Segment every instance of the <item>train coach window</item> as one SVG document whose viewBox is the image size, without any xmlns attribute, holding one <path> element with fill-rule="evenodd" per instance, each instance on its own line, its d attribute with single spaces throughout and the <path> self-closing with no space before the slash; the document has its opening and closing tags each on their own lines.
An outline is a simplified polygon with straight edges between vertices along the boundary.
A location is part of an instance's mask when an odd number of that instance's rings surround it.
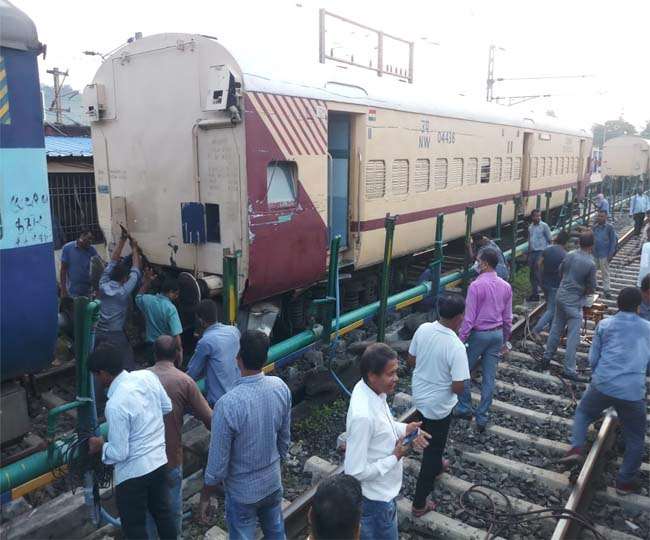
<svg viewBox="0 0 650 540">
<path fill-rule="evenodd" d="M 557 175 L 559 174 L 559 159 L 558 157 L 554 157 L 554 174 Z"/>
<path fill-rule="evenodd" d="M 430 159 L 417 159 L 415 165 L 414 190 L 416 192 L 425 192 L 429 190 L 430 182 Z"/>
<path fill-rule="evenodd" d="M 220 213 L 218 204 L 207 203 L 205 204 L 206 236 L 206 242 L 220 243 Z"/>
<path fill-rule="evenodd" d="M 392 195 L 397 196 L 402 196 L 408 194 L 409 182 L 409 160 L 399 159 L 393 161 L 392 168 L 391 184 Z"/>
<path fill-rule="evenodd" d="M 531 179 L 539 177 L 538 176 L 538 158 L 536 157 L 531 157 L 530 160 L 530 177 Z"/>
<path fill-rule="evenodd" d="M 521 157 L 516 157 L 513 164 L 512 176 L 512 180 L 515 181 L 519 182 L 521 179 Z"/>
<path fill-rule="evenodd" d="M 465 165 L 463 183 L 466 185 L 474 185 L 477 183 L 478 169 L 478 158 L 468 158 Z"/>
<path fill-rule="evenodd" d="M 458 187 L 462 185 L 463 177 L 463 167 L 464 163 L 462 158 L 455 158 L 451 160 L 449 172 L 448 187 Z"/>
<path fill-rule="evenodd" d="M 539 157 L 539 176 L 541 177 L 545 177 L 546 175 L 546 159 L 545 157 L 541 157 L 540 159 Z"/>
<path fill-rule="evenodd" d="M 490 158 L 481 158 L 480 177 L 480 183 L 489 183 L 490 179 L 490 168 L 491 170 Z"/>
<path fill-rule="evenodd" d="M 512 158 L 508 157 L 509 158 L 505 158 L 503 165 L 502 174 L 502 181 L 505 182 L 509 182 L 511 181 L 512 173 Z"/>
<path fill-rule="evenodd" d="M 445 189 L 447 186 L 448 172 L 448 160 L 445 158 L 439 158 L 435 160 L 434 171 L 434 187 L 436 190 Z"/>
<path fill-rule="evenodd" d="M 272 161 L 267 166 L 267 201 L 269 205 L 289 205 L 295 203 L 296 195 L 296 189 L 297 167 L 295 162 L 285 161 Z"/>
<path fill-rule="evenodd" d="M 490 181 L 494 183 L 502 182 L 501 173 L 502 175 L 502 158 L 497 157 L 493 159 L 491 172 L 491 176 Z"/>
<path fill-rule="evenodd" d="M 382 160 L 369 160 L 366 165 L 365 184 L 365 189 L 366 199 L 376 199 L 384 197 L 385 193 L 385 175 L 386 177 L 385 162 Z"/>
</svg>

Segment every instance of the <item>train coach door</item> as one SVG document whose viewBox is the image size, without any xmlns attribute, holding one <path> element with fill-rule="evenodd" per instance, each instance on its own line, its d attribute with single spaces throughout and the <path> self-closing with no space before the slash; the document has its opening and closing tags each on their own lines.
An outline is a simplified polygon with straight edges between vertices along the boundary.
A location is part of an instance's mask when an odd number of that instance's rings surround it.
<svg viewBox="0 0 650 540">
<path fill-rule="evenodd" d="M 328 228 L 330 241 L 337 234 L 341 236 L 341 249 L 348 246 L 348 209 L 349 187 L 350 155 L 350 117 L 349 113 L 329 112 L 328 117 Z"/>
</svg>

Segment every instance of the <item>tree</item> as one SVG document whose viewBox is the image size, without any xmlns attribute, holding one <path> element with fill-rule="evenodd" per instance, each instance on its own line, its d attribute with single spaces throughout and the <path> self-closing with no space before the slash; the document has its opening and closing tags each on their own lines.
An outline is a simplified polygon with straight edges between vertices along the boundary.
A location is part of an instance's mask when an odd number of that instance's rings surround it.
<svg viewBox="0 0 650 540">
<path fill-rule="evenodd" d="M 650 120 L 648 120 L 647 122 L 646 120 L 646 125 L 639 135 L 644 138 L 650 139 Z"/>
<path fill-rule="evenodd" d="M 596 147 L 601 147 L 605 141 L 623 135 L 633 135 L 637 133 L 636 129 L 633 125 L 621 118 L 618 119 L 605 121 L 605 124 L 595 124 L 592 126 L 593 140 L 593 145 Z"/>
</svg>

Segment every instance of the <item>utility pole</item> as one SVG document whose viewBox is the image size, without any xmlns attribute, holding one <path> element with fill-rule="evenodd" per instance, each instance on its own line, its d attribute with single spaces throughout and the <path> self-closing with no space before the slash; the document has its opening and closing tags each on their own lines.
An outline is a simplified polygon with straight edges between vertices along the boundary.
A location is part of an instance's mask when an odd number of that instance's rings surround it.
<svg viewBox="0 0 650 540">
<path fill-rule="evenodd" d="M 494 62 L 496 46 L 491 44 L 489 48 L 488 67 L 488 71 L 486 85 L 486 102 L 493 102 L 493 86 L 495 81 L 494 78 Z"/>
<path fill-rule="evenodd" d="M 68 76 L 68 71 L 63 72 L 58 69 L 58 67 L 56 67 L 51 70 L 47 70 L 47 73 L 53 75 L 54 83 L 54 97 L 48 110 L 50 111 L 54 111 L 56 115 L 56 123 L 58 124 L 62 123 L 63 112 L 70 112 L 69 108 L 66 109 L 61 107 L 61 90 L 66 77 Z M 63 76 L 62 80 L 59 76 Z"/>
</svg>

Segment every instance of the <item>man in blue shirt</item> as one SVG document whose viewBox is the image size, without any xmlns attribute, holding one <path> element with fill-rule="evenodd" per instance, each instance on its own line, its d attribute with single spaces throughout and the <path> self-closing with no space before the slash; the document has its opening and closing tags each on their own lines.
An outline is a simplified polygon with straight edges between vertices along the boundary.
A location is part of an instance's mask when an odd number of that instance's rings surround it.
<svg viewBox="0 0 650 540">
<path fill-rule="evenodd" d="M 96 332 L 95 346 L 99 347 L 104 343 L 109 343 L 121 351 L 126 369 L 132 371 L 135 367 L 131 345 L 124 331 L 125 322 L 128 309 L 132 302 L 132 295 L 142 274 L 141 269 L 141 257 L 136 241 L 131 239 L 130 244 L 133 255 L 133 263 L 130 269 L 121 259 L 121 254 L 128 236 L 123 235 L 117 245 L 111 256 L 111 260 L 104 270 L 99 282 L 98 297 L 101 303 Z"/>
<path fill-rule="evenodd" d="M 221 397 L 235 386 L 240 377 L 240 371 L 237 365 L 237 355 L 239 351 L 240 332 L 236 327 L 222 324 L 218 322 L 218 312 L 216 303 L 208 298 L 200 303 L 197 312 L 199 323 L 204 330 L 187 368 L 188 375 L 197 380 L 207 374 L 206 385 L 208 402 L 212 408 Z"/>
<path fill-rule="evenodd" d="M 290 438 L 291 392 L 284 382 L 278 377 L 264 375 L 262 369 L 268 358 L 269 338 L 262 331 L 247 331 L 242 336 L 237 360 L 242 376 L 235 387 L 218 401 L 213 412 L 210 446 L 200 503 L 200 516 L 202 521 L 206 521 L 210 498 L 222 481 L 225 485 L 225 510 L 230 540 L 246 540 L 254 538 L 258 519 L 265 539 L 284 540 L 285 534 L 281 503 L 282 499 L 281 460 L 287 456 Z"/>
<path fill-rule="evenodd" d="M 497 244 L 487 236 L 484 234 L 480 233 L 475 235 L 470 244 L 469 249 L 470 258 L 475 258 L 476 260 L 472 268 L 479 274 L 479 260 L 483 252 L 487 249 L 492 249 L 497 253 L 498 259 L 498 263 L 496 269 L 497 276 L 504 280 L 508 281 L 510 276 L 509 268 L 505 260 L 503 253 Z M 475 247 L 479 250 L 475 253 L 474 251 Z"/>
<path fill-rule="evenodd" d="M 571 439 L 571 450 L 559 461 L 564 464 L 580 461 L 589 425 L 601 416 L 602 412 L 609 407 L 614 408 L 622 425 L 625 444 L 625 452 L 616 483 L 617 492 L 622 495 L 635 491 L 638 486 L 636 477 L 643 457 L 646 426 L 646 374 L 650 360 L 650 324 L 637 315 L 642 298 L 640 291 L 634 287 L 626 287 L 619 293 L 618 300 L 619 313 L 600 322 L 596 329 L 589 354 L 589 360 L 592 370 L 591 384 L 583 396 L 576 410 Z"/>
<path fill-rule="evenodd" d="M 123 538 L 133 540 L 146 538 L 146 516 L 148 510 L 154 518 L 160 540 L 177 539 L 176 525 L 170 509 L 169 492 L 166 488 L 166 462 L 164 416 L 172 411 L 172 404 L 157 376 L 148 370 L 128 372 L 123 369 L 122 357 L 117 349 L 107 345 L 93 352 L 88 359 L 89 370 L 98 377 L 104 386 L 108 388 L 108 402 L 105 413 L 108 425 L 108 442 L 102 437 L 89 437 L 88 450 L 90 454 L 101 453 L 101 460 L 108 465 L 114 465 L 114 478 L 117 507 L 119 511 Z"/>
<path fill-rule="evenodd" d="M 643 194 L 643 189 L 641 185 L 639 185 L 635 194 L 631 199 L 629 212 L 630 216 L 633 216 L 634 222 L 634 235 L 639 236 L 641 232 L 645 217 L 646 212 L 650 211 L 650 201 L 647 195 Z"/>
<path fill-rule="evenodd" d="M 596 218 L 596 222 L 592 229 L 594 237 L 594 246 L 592 252 L 597 268 L 601 273 L 603 284 L 603 290 L 605 298 L 610 299 L 610 274 L 609 265 L 616 252 L 617 242 L 617 236 L 614 228 L 611 224 L 607 223 L 608 214 L 603 210 L 599 210 Z"/>
<path fill-rule="evenodd" d="M 543 252 L 552 242 L 552 234 L 549 226 L 541 220 L 541 213 L 539 209 L 534 209 L 531 213 L 531 223 L 528 229 L 529 239 L 528 265 L 530 274 L 529 275 L 531 286 L 531 295 L 526 299 L 530 301 L 535 301 L 539 300 L 539 288 L 540 284 L 539 273 L 539 261 Z"/>
<path fill-rule="evenodd" d="M 143 314 L 145 321 L 146 338 L 149 360 L 153 360 L 153 342 L 162 335 L 169 335 L 175 338 L 180 353 L 179 357 L 182 361 L 183 356 L 181 336 L 183 329 L 174 301 L 179 298 L 179 289 L 178 280 L 171 278 L 164 279 L 159 294 L 147 294 L 154 276 L 149 268 L 144 275 L 143 283 L 135 300 L 137 306 Z"/>
<path fill-rule="evenodd" d="M 594 201 L 594 204 L 597 211 L 605 211 L 608 215 L 609 213 L 610 206 L 608 201 L 605 197 L 603 193 L 598 193 Z"/>
<path fill-rule="evenodd" d="M 546 326 L 551 327 L 555 311 L 557 291 L 561 280 L 560 267 L 566 255 L 566 244 L 569 238 L 568 232 L 560 231 L 557 235 L 553 244 L 545 249 L 540 260 L 541 282 L 544 293 L 546 304 L 546 310 L 534 327 L 532 333 L 536 341 L 540 342 L 541 338 L 540 334 Z"/>
<path fill-rule="evenodd" d="M 81 234 L 77 240 L 69 242 L 63 246 L 61 256 L 60 280 L 61 290 L 61 297 L 91 296 L 90 266 L 91 259 L 95 256 L 99 256 L 96 250 L 92 245 L 93 235 L 91 231 L 86 229 Z"/>
<path fill-rule="evenodd" d="M 644 319 L 650 322 L 650 274 L 648 274 L 641 280 L 640 291 L 641 289 L 642 301 L 639 310 L 639 315 Z"/>
</svg>

